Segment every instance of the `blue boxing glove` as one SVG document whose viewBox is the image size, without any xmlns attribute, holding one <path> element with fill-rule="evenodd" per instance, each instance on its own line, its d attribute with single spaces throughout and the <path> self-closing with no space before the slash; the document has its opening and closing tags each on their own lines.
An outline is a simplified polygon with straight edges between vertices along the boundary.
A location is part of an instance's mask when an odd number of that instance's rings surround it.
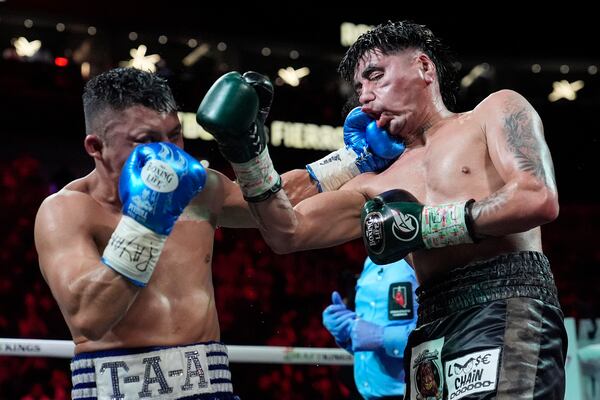
<svg viewBox="0 0 600 400">
<path fill-rule="evenodd" d="M 122 218 L 112 235 L 102 257 L 102 262 L 128 279 L 137 286 L 146 286 L 153 272 L 165 242 L 178 218 L 193 197 L 201 191 L 206 181 L 206 171 L 198 161 L 173 144 L 160 142 L 137 146 L 132 152 L 122 168 L 119 184 L 119 194 L 122 204 Z"/>
<path fill-rule="evenodd" d="M 350 330 L 353 322 L 356 317 L 355 312 L 348 310 L 337 290 L 332 293 L 332 304 L 327 307 L 323 312 L 323 324 L 327 330 L 331 333 L 338 345 L 346 350 L 351 351 Z"/>
<path fill-rule="evenodd" d="M 344 143 L 353 150 L 360 158 L 357 162 L 357 166 L 361 173 L 379 171 L 385 168 L 401 155 L 405 148 L 404 144 L 390 136 L 388 132 L 377 127 L 376 121 L 367 114 L 362 111 L 360 107 L 355 107 L 348 115 L 344 124 Z"/>
<path fill-rule="evenodd" d="M 319 191 L 329 191 L 336 190 L 349 180 L 361 173 L 370 172 L 377 172 L 383 170 L 402 154 L 405 148 L 404 144 L 391 136 L 384 130 L 377 127 L 375 120 L 362 111 L 360 107 L 356 107 L 347 116 L 343 127 L 345 147 L 333 152 L 321 159 L 305 166 L 312 179 L 316 181 Z"/>
</svg>

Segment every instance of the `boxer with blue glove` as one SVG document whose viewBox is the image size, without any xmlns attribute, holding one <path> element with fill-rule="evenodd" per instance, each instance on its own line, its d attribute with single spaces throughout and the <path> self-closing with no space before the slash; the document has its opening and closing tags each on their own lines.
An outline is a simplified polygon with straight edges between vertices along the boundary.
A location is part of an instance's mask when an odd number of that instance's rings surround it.
<svg viewBox="0 0 600 400">
<path fill-rule="evenodd" d="M 95 76 L 86 83 L 83 98 L 86 134 L 83 146 L 94 163 L 94 171 L 71 182 L 43 202 L 36 217 L 35 240 L 41 270 L 62 312 L 75 344 L 75 356 L 71 363 L 73 389 L 70 396 L 74 400 L 141 398 L 207 398 L 223 400 L 238 400 L 233 391 L 226 346 L 221 341 L 212 277 L 213 238 L 216 226 L 253 227 L 254 223 L 238 186 L 223 174 L 207 168 L 183 150 L 184 140 L 176 103 L 166 80 L 158 75 L 132 68 L 116 68 Z"/>
<path fill-rule="evenodd" d="M 362 111 L 361 107 L 355 107 L 347 116 L 343 127 L 345 147 L 331 153 L 325 157 L 306 166 L 311 178 L 317 183 L 318 192 L 335 190 L 357 175 L 367 172 L 378 172 L 386 168 L 401 155 L 405 147 L 403 143 L 392 137 L 385 130 L 378 127 L 374 119 Z"/>
<path fill-rule="evenodd" d="M 143 287 L 148 284 L 166 240 L 179 216 L 192 198 L 202 190 L 206 180 L 206 171 L 200 163 L 175 145 L 168 143 L 153 143 L 145 145 L 136 146 L 123 166 L 119 184 L 119 195 L 123 204 L 122 211 L 123 215 L 104 252 L 102 260 L 105 264 L 131 281 L 134 285 Z"/>
</svg>

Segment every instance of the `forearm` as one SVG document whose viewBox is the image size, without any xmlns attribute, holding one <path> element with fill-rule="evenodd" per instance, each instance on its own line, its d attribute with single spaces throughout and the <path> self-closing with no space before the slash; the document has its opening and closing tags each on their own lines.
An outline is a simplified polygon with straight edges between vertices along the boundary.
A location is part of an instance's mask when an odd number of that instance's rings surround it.
<svg viewBox="0 0 600 400">
<path fill-rule="evenodd" d="M 102 263 L 98 263 L 90 272 L 79 277 L 72 282 L 68 288 L 72 296 L 69 313 L 72 327 L 89 339 L 96 340 L 100 338 L 120 321 L 125 315 L 139 293 L 141 288 L 132 284 L 131 282 Z"/>
<path fill-rule="evenodd" d="M 352 191 L 341 191 L 322 193 L 300 202 L 296 207 L 292 207 L 284 191 L 280 191 L 264 202 L 250 203 L 250 208 L 256 220 L 264 239 L 275 252 L 282 254 L 302 250 L 331 247 L 360 237 L 361 232 L 360 219 L 360 211 L 365 199 L 362 194 Z"/>
<path fill-rule="evenodd" d="M 292 252 L 294 247 L 291 243 L 295 240 L 302 240 L 297 236 L 299 224 L 298 217 L 284 191 L 279 191 L 263 202 L 248 203 L 250 211 L 264 239 L 274 252 L 281 254 Z"/>
<path fill-rule="evenodd" d="M 282 174 L 283 189 L 286 193 L 290 203 L 294 206 L 303 200 L 313 196 L 319 193 L 316 183 L 311 178 L 306 169 L 296 169 Z"/>
<path fill-rule="evenodd" d="M 473 229 L 476 237 L 502 236 L 514 233 L 523 232 L 552 221 L 557 217 L 559 208 L 558 203 L 557 192 L 536 179 L 530 179 L 526 178 L 509 182 L 499 190 L 489 196 L 474 203 L 472 207 Z"/>
</svg>

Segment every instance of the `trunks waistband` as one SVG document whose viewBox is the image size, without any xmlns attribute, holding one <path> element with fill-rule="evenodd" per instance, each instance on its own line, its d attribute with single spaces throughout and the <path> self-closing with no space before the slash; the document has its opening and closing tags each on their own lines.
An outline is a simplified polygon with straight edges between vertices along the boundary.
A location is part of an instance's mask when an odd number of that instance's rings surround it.
<svg viewBox="0 0 600 400">
<path fill-rule="evenodd" d="M 438 279 L 423 283 L 416 291 L 419 300 L 418 319 L 418 326 L 425 324 L 472 306 L 499 300 L 517 297 L 525 297 L 537 299 L 551 305 L 559 307 L 557 292 L 554 280 L 547 257 L 543 253 L 532 251 L 504 254 L 487 260 L 475 262 L 453 269 Z"/>
<path fill-rule="evenodd" d="M 227 350 L 226 346 L 218 342 L 209 342 L 178 346 L 173 346 L 120 349 L 77 354 L 72 360 L 71 365 L 73 387 L 72 392 L 72 400 L 147 398 L 156 399 L 193 399 L 214 398 L 215 393 L 233 393 Z"/>
</svg>

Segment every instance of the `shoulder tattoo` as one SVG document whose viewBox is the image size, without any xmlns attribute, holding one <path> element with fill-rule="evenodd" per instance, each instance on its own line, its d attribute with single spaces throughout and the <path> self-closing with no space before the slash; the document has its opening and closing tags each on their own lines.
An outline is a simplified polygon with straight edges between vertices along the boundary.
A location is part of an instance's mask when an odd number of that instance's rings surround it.
<svg viewBox="0 0 600 400">
<path fill-rule="evenodd" d="M 517 161 L 519 169 L 530 173 L 539 179 L 547 185 L 549 185 L 549 180 L 553 180 L 552 162 L 546 147 L 543 143 L 543 128 L 541 122 L 530 105 L 515 99 L 510 99 L 505 104 L 505 120 L 504 122 L 507 142 L 509 150 L 513 153 Z"/>
</svg>

